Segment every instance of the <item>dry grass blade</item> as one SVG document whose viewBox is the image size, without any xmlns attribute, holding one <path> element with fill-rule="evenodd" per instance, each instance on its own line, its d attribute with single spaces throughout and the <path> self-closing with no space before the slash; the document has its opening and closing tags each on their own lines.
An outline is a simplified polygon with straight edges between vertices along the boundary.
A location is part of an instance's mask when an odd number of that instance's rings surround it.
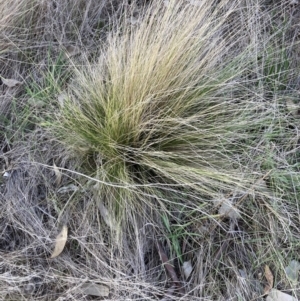
<svg viewBox="0 0 300 301">
<path fill-rule="evenodd" d="M 53 252 L 50 258 L 54 258 L 60 255 L 64 248 L 67 241 L 68 229 L 66 225 L 64 225 L 61 231 L 56 238 L 54 251 Z"/>
</svg>

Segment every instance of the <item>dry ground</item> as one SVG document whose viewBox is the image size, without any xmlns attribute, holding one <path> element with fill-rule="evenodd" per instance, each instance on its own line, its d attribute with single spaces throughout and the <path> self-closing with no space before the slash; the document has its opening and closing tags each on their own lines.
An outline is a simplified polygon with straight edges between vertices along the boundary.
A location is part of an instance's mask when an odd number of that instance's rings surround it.
<svg viewBox="0 0 300 301">
<path fill-rule="evenodd" d="M 55 134 L 50 124 L 59 121 L 58 103 L 64 99 L 64 91 L 77 85 L 74 70 L 80 70 L 81 65 L 92 64 L 100 54 L 100 49 L 105 48 L 112 33 L 117 35 L 115 25 L 119 20 L 136 27 L 140 26 L 139 19 L 143 14 L 143 8 L 158 3 L 149 1 L 80 0 L 67 1 L 59 0 L 38 1 L 34 0 L 0 0 L 0 169 L 0 300 L 229 300 L 265 300 L 264 290 L 268 282 L 265 276 L 265 266 L 269 267 L 274 277 L 274 288 L 300 298 L 299 272 L 293 265 L 294 277 L 288 274 L 286 268 L 291 262 L 300 262 L 300 152 L 300 100 L 300 34 L 300 3 L 296 1 L 274 1 L 252 0 L 238 1 L 235 12 L 226 22 L 227 29 L 239 27 L 245 30 L 245 38 L 239 37 L 237 45 L 229 50 L 234 52 L 256 39 L 256 49 L 264 68 L 248 67 L 248 77 L 238 95 L 242 99 L 249 97 L 246 92 L 254 89 L 249 83 L 261 78 L 255 92 L 261 98 L 261 102 L 269 104 L 268 119 L 270 123 L 250 133 L 254 138 L 245 152 L 241 151 L 235 158 L 242 177 L 250 180 L 245 187 L 239 186 L 238 178 L 236 189 L 212 186 L 214 197 L 210 199 L 198 192 L 197 187 L 170 185 L 168 192 L 153 200 L 150 207 L 133 199 L 129 209 L 124 209 L 126 222 L 115 221 L 107 200 L 95 201 L 95 190 L 114 193 L 104 185 L 114 183 L 97 184 L 98 177 L 88 173 L 89 168 L 95 168 L 95 159 L 88 158 L 84 169 L 81 156 L 76 156 Z M 55 258 L 49 259 L 54 248 L 56 237 L 64 224 L 68 227 L 68 238 L 63 252 Z M 91 296 L 81 287 L 88 283 L 103 285 L 109 288 L 109 296 Z M 188 261 L 193 269 L 186 278 L 184 270 Z M 219 1 L 204 1 L 206 5 L 217 6 Z M 253 114 L 253 125 L 258 117 Z M 190 1 L 180 1 L 187 6 Z M 144 189 L 145 196 L 151 190 Z M 191 1 L 196 8 L 197 1 Z M 245 12 L 252 12 L 251 18 Z M 238 147 L 233 140 L 233 147 Z"/>
</svg>

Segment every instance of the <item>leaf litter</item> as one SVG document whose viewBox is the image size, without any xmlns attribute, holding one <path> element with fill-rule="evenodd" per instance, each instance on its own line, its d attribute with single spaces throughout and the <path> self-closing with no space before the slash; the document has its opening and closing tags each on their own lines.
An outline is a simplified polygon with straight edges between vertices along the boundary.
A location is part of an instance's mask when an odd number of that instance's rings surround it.
<svg viewBox="0 0 300 301">
<path fill-rule="evenodd" d="M 193 269 L 192 264 L 191 266 L 191 262 L 190 260 L 185 262 L 184 262 L 182 266 L 183 271 L 186 279 L 188 279 Z"/>
<path fill-rule="evenodd" d="M 290 295 L 273 288 L 274 284 L 274 277 L 268 265 L 265 265 L 264 274 L 267 281 L 267 284 L 264 289 L 264 294 L 268 295 L 266 299 L 266 301 L 298 301 L 294 297 Z M 294 260 L 293 259 L 288 267 L 292 269 L 299 268 L 300 263 Z"/>
<path fill-rule="evenodd" d="M 62 228 L 61 232 L 57 235 L 55 243 L 55 247 L 53 252 L 50 258 L 52 259 L 60 255 L 64 248 L 67 241 L 68 229 L 66 225 L 65 224 Z"/>
<path fill-rule="evenodd" d="M 267 284 L 264 289 L 264 294 L 268 294 L 271 290 L 273 288 L 274 282 L 274 277 L 268 265 L 265 265 L 264 272 L 265 277 L 267 281 Z"/>
<path fill-rule="evenodd" d="M 298 280 L 298 276 L 300 269 L 300 263 L 298 261 L 294 260 L 293 259 L 285 269 L 286 274 L 288 278 L 293 284 L 297 284 Z"/>
<path fill-rule="evenodd" d="M 5 85 L 10 88 L 12 88 L 18 86 L 22 84 L 23 83 L 19 81 L 14 79 L 6 79 L 2 77 L 1 78 L 1 79 L 4 85 Z"/>
<path fill-rule="evenodd" d="M 266 299 L 266 301 L 296 301 L 299 300 L 290 295 L 282 292 L 276 289 L 272 289 L 269 293 L 269 294 Z"/>
<path fill-rule="evenodd" d="M 224 199 L 226 200 L 223 200 L 220 208 L 219 209 L 219 214 L 222 215 L 226 216 L 234 220 L 236 220 L 240 218 L 240 214 L 238 209 L 234 206 L 233 201 L 229 199 Z"/>
<path fill-rule="evenodd" d="M 178 278 L 175 270 L 173 266 L 168 259 L 168 258 L 162 246 L 158 241 L 157 244 L 157 249 L 162 262 L 169 276 L 172 280 L 172 284 L 177 287 L 178 291 L 181 294 L 185 294 L 184 289 L 181 284 Z"/>
</svg>

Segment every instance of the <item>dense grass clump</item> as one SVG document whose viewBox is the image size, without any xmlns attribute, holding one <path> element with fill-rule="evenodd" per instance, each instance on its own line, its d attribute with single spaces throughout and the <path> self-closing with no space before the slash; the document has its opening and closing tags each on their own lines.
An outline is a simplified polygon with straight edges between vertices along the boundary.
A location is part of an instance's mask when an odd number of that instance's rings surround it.
<svg viewBox="0 0 300 301">
<path fill-rule="evenodd" d="M 257 46 L 243 31 L 239 24 L 231 24 L 230 19 L 237 13 L 236 2 L 222 1 L 218 4 L 195 6 L 178 1 L 165 5 L 159 0 L 156 5 L 142 11 L 136 24 L 129 23 L 130 12 L 126 11 L 126 20 L 115 23 L 106 46 L 101 49 L 98 61 L 75 70 L 76 75 L 68 88 L 68 96 L 60 108 L 53 128 L 60 140 L 82 158 L 82 165 L 91 167 L 89 173 L 102 183 L 97 193 L 111 205 L 137 209 L 141 201 L 149 205 L 162 200 L 171 202 L 175 194 L 187 195 L 194 200 L 206 200 L 227 189 L 246 189 L 252 179 L 252 174 L 246 174 L 249 152 L 256 142 L 258 135 L 266 129 L 271 119 L 268 115 L 269 103 L 262 102 L 256 93 L 257 83 L 247 83 L 247 72 L 257 59 L 253 54 Z"/>
</svg>

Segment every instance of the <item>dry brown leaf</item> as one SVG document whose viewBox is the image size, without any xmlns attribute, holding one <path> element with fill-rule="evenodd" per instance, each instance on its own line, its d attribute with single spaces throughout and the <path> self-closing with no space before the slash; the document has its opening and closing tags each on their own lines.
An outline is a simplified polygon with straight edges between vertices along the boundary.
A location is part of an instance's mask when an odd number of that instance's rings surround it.
<svg viewBox="0 0 300 301">
<path fill-rule="evenodd" d="M 274 278 L 272 273 L 268 265 L 265 265 L 264 274 L 266 279 L 268 283 L 265 287 L 264 290 L 264 294 L 268 294 L 271 290 L 273 288 L 274 282 Z"/>
<path fill-rule="evenodd" d="M 297 299 L 293 297 L 292 296 L 285 293 L 279 291 L 275 289 L 272 289 L 269 293 L 269 294 L 266 299 L 266 301 L 297 301 Z"/>
<path fill-rule="evenodd" d="M 61 182 L 62 176 L 62 175 L 59 169 L 56 165 L 57 164 L 53 163 L 53 167 L 56 178 L 56 185 L 59 186 Z"/>
<path fill-rule="evenodd" d="M 56 238 L 55 247 L 53 252 L 50 258 L 52 259 L 53 258 L 57 257 L 63 250 L 65 246 L 67 240 L 68 230 L 67 226 L 65 225 L 64 224 L 61 231 Z"/>
<path fill-rule="evenodd" d="M 21 85 L 23 83 L 17 80 L 11 79 L 6 79 L 2 77 L 1 78 L 1 79 L 4 85 L 8 86 L 10 88 Z"/>
<path fill-rule="evenodd" d="M 84 283 L 80 288 L 83 294 L 89 295 L 93 296 L 106 297 L 109 295 L 109 289 L 107 286 L 98 284 L 90 283 Z"/>
</svg>

